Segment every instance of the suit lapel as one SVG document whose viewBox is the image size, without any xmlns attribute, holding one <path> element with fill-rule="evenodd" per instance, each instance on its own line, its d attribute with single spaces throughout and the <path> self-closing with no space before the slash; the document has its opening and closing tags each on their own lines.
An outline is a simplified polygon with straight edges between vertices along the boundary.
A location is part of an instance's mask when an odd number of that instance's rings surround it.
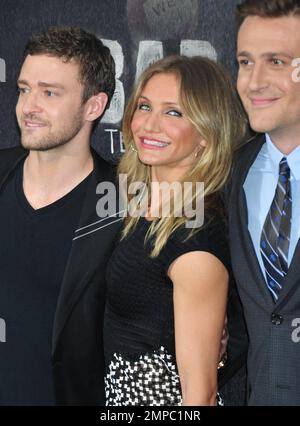
<svg viewBox="0 0 300 426">
<path fill-rule="evenodd" d="M 244 152 L 242 156 L 237 158 L 237 166 L 234 172 L 237 177 L 237 185 L 233 190 L 237 197 L 235 202 L 238 207 L 236 214 L 236 219 L 235 223 L 237 223 L 240 230 L 242 243 L 245 248 L 244 252 L 248 254 L 245 258 L 249 265 L 250 270 L 253 271 L 254 277 L 264 299 L 264 303 L 271 306 L 274 305 L 272 297 L 269 291 L 268 291 L 264 276 L 261 270 L 256 254 L 252 239 L 248 229 L 248 212 L 245 192 L 243 186 L 251 166 L 255 160 L 261 148 L 265 141 L 265 135 L 257 135 L 254 139 L 249 141 L 247 145 L 249 144 L 248 149 Z"/>
<path fill-rule="evenodd" d="M 114 180 L 110 167 L 104 161 L 94 158 L 94 170 L 91 176 L 81 213 L 78 228 L 75 232 L 70 253 L 66 267 L 58 302 L 54 321 L 52 341 L 52 353 L 54 353 L 59 337 L 66 322 L 75 304 L 85 288 L 99 269 L 102 276 L 97 275 L 100 286 L 101 277 L 105 276 L 106 263 L 112 250 L 113 242 L 116 235 L 122 223 L 122 219 L 115 216 L 102 219 L 97 216 L 96 209 L 96 204 L 100 197 L 96 193 L 96 188 L 99 182 L 110 181 Z"/>
</svg>

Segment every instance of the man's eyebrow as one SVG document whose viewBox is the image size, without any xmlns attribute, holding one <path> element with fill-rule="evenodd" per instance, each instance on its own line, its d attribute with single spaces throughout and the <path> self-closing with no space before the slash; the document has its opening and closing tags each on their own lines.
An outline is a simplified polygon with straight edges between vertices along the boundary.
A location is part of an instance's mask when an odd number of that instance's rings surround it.
<svg viewBox="0 0 300 426">
<path fill-rule="evenodd" d="M 294 59 L 294 56 L 291 54 L 287 52 L 279 51 L 271 51 L 266 53 L 262 55 L 265 57 L 276 57 L 280 56 L 281 57 L 285 57 L 291 59 L 291 60 Z"/>
<path fill-rule="evenodd" d="M 290 54 L 286 52 L 276 51 L 269 51 L 271 52 L 266 52 L 260 55 L 260 57 L 265 58 L 269 58 L 281 56 L 279 57 L 285 57 L 292 60 L 293 59 L 294 59 L 293 55 Z M 237 53 L 237 57 L 245 57 L 252 58 L 253 56 L 250 52 L 244 51 L 242 51 Z"/>
<path fill-rule="evenodd" d="M 240 51 L 242 52 L 237 52 L 237 57 L 242 56 L 247 57 L 251 57 L 251 54 L 249 52 L 245 51 Z"/>
<path fill-rule="evenodd" d="M 65 88 L 63 85 L 57 82 L 38 82 L 38 86 L 48 88 L 56 88 L 64 90 Z M 29 82 L 25 80 L 20 79 L 16 82 L 19 84 L 21 84 L 25 85 L 30 86 Z"/>
</svg>

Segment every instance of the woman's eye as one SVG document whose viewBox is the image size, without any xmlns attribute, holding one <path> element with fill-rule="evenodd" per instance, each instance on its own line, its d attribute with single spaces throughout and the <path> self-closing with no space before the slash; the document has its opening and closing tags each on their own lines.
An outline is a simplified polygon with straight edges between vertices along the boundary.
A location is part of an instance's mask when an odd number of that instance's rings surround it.
<svg viewBox="0 0 300 426">
<path fill-rule="evenodd" d="M 140 104 L 138 104 L 137 109 L 139 110 L 148 111 L 150 110 L 150 106 L 148 104 L 142 103 Z"/>
<path fill-rule="evenodd" d="M 182 113 L 180 111 L 174 110 L 170 110 L 166 113 L 169 115 L 176 117 L 182 117 Z"/>
</svg>

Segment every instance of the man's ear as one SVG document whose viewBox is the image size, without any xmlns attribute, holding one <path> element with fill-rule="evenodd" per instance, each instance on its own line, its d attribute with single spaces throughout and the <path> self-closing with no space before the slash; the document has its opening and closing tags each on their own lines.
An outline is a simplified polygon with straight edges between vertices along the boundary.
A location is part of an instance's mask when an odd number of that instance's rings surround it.
<svg viewBox="0 0 300 426">
<path fill-rule="evenodd" d="M 85 116 L 87 121 L 93 121 L 95 120 L 102 115 L 104 111 L 108 101 L 108 97 L 106 93 L 102 92 L 101 92 L 96 95 L 92 96 L 87 102 L 86 108 L 86 112 Z"/>
</svg>

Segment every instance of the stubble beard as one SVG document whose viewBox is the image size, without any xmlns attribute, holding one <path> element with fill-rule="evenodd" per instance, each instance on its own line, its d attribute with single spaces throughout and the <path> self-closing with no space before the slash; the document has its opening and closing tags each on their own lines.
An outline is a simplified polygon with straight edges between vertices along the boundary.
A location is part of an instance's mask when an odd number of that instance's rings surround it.
<svg viewBox="0 0 300 426">
<path fill-rule="evenodd" d="M 60 147 L 67 144 L 74 139 L 81 129 L 83 125 L 82 116 L 82 112 L 79 110 L 72 120 L 66 125 L 62 128 L 52 132 L 50 125 L 48 135 L 44 136 L 37 140 L 35 140 L 32 136 L 21 129 L 21 143 L 23 147 L 28 150 L 34 151 L 38 151 L 42 152 L 52 150 Z"/>
</svg>

